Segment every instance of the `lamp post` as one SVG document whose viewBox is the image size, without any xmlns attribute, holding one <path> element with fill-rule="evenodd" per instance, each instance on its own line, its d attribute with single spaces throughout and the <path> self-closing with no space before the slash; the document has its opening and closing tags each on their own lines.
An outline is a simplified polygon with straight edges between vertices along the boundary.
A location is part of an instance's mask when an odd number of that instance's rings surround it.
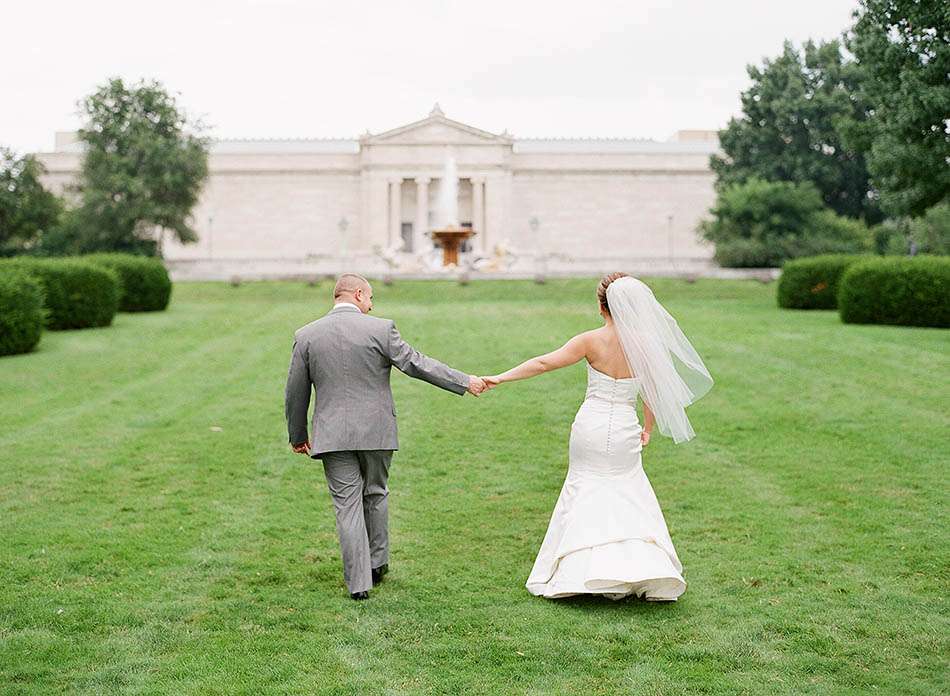
<svg viewBox="0 0 950 696">
<path fill-rule="evenodd" d="M 347 252 L 347 237 L 346 233 L 349 223 L 345 216 L 338 221 L 338 227 L 340 234 L 340 255 L 345 259 Z"/>
<path fill-rule="evenodd" d="M 213 214 L 208 216 L 208 256 L 209 260 L 213 258 L 213 254 L 214 218 Z"/>
</svg>

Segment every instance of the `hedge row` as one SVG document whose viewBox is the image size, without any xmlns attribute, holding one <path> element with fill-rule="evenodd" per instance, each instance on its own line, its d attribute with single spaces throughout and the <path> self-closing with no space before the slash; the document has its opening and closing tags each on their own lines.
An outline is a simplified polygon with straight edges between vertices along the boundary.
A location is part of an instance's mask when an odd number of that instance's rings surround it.
<svg viewBox="0 0 950 696">
<path fill-rule="evenodd" d="M 950 256 L 921 256 L 911 258 L 887 257 L 864 261 L 850 266 L 842 277 L 838 294 L 838 305 L 841 318 L 845 323 L 884 324 L 950 328 Z"/>
<path fill-rule="evenodd" d="M 47 311 L 46 324 L 47 328 L 54 330 L 109 326 L 117 312 L 120 289 L 118 278 L 114 272 L 94 264 L 70 258 L 62 259 L 43 259 L 19 257 L 3 261 L 5 271 L 10 268 L 21 270 L 36 278 L 43 287 L 45 307 Z"/>
<path fill-rule="evenodd" d="M 38 343 L 43 326 L 52 330 L 108 326 L 118 310 L 131 312 L 163 310 L 168 306 L 172 284 L 161 260 L 120 254 L 98 254 L 80 257 L 48 259 L 21 257 L 0 260 L 0 355 L 28 352 Z"/>
<path fill-rule="evenodd" d="M 4 268 L 0 275 L 0 355 L 7 355 L 30 352 L 36 346 L 40 339 L 45 318 L 45 312 L 43 308 L 43 286 L 35 277 L 20 269 Z"/>
<path fill-rule="evenodd" d="M 857 255 L 827 255 L 789 261 L 784 266 L 777 290 L 778 305 L 785 308 L 812 309 L 837 309 L 845 323 L 886 324 L 950 328 L 950 256 L 880 257 Z"/>
<path fill-rule="evenodd" d="M 777 299 L 780 307 L 799 309 L 835 309 L 837 305 L 837 297 L 839 281 L 848 267 L 857 262 L 867 260 L 874 257 L 859 255 L 836 254 L 810 257 L 788 261 L 784 264 L 777 288 Z"/>
<path fill-rule="evenodd" d="M 89 254 L 80 258 L 112 270 L 116 273 L 120 281 L 121 291 L 119 310 L 125 312 L 160 311 L 166 308 L 170 299 L 172 284 L 166 268 L 159 259 L 115 253 Z"/>
</svg>

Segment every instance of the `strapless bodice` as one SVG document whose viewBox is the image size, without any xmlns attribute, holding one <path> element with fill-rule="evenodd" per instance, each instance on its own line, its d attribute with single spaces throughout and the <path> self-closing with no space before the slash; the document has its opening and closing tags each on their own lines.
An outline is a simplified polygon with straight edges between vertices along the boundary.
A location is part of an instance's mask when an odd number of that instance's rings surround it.
<svg viewBox="0 0 950 696">
<path fill-rule="evenodd" d="M 595 369 L 588 362 L 588 383 L 586 395 L 586 400 L 598 400 L 613 403 L 629 404 L 635 406 L 637 398 L 639 385 L 638 379 L 634 377 L 618 379 L 609 376 Z"/>
</svg>

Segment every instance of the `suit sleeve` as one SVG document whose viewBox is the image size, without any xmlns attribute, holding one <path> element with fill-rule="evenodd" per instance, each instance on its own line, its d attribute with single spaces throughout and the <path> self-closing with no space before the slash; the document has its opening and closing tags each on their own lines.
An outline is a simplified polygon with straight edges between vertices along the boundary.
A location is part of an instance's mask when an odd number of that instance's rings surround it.
<svg viewBox="0 0 950 696">
<path fill-rule="evenodd" d="M 469 385 L 469 376 L 419 352 L 404 341 L 393 322 L 390 326 L 388 347 L 390 362 L 402 372 L 411 377 L 425 381 L 433 385 L 460 395 L 464 394 L 467 390 Z"/>
<path fill-rule="evenodd" d="M 305 346 L 295 339 L 293 348 L 285 391 L 285 415 L 287 423 L 290 444 L 299 444 L 309 440 L 307 419 L 311 396 L 311 382 Z"/>
</svg>

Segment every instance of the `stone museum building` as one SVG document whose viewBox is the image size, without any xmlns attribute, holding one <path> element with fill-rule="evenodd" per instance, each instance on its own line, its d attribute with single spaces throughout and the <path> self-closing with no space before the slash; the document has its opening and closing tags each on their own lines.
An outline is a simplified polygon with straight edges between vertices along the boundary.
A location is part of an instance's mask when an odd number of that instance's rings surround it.
<svg viewBox="0 0 950 696">
<path fill-rule="evenodd" d="M 476 273 L 522 275 L 546 273 L 592 274 L 619 268 L 635 272 L 700 272 L 712 268 L 712 248 L 699 240 L 695 229 L 715 199 L 709 156 L 719 149 L 715 131 L 679 131 L 669 140 L 574 138 L 535 139 L 490 132 L 447 118 L 437 104 L 427 118 L 380 133 L 367 133 L 357 139 L 280 139 L 214 140 L 210 146 L 209 176 L 192 219 L 200 241 L 184 246 L 165 237 L 161 249 L 174 274 L 179 278 L 291 277 L 353 269 L 370 274 L 431 275 L 460 267 Z M 78 173 L 82 148 L 73 133 L 57 133 L 55 151 L 37 154 L 47 169 L 47 184 L 61 191 Z"/>
</svg>

